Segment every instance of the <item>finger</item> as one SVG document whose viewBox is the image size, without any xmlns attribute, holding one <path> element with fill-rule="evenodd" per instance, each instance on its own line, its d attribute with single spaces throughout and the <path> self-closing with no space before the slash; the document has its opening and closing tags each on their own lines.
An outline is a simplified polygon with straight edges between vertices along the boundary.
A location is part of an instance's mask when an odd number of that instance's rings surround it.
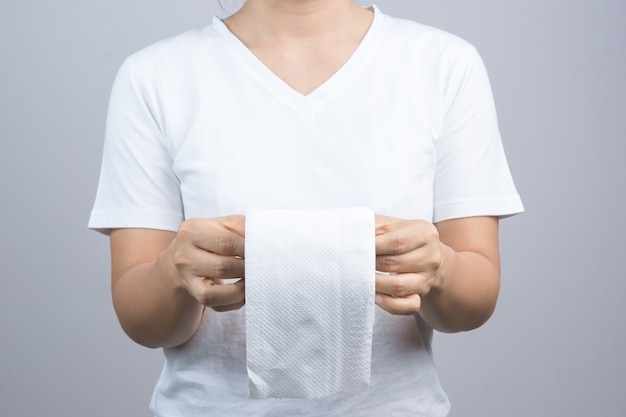
<svg viewBox="0 0 626 417">
<path fill-rule="evenodd" d="M 195 234 L 193 241 L 194 245 L 209 252 L 221 255 L 244 257 L 244 246 L 245 244 L 244 237 L 229 226 L 221 224 L 218 226 L 213 226 L 205 231 L 204 232 Z"/>
<path fill-rule="evenodd" d="M 397 255 L 380 255 L 376 256 L 376 269 L 383 272 L 404 273 L 416 272 L 421 269 L 420 266 L 421 265 L 420 261 L 423 256 L 418 249 L 408 253 Z"/>
<path fill-rule="evenodd" d="M 245 300 L 231 305 L 223 306 L 218 306 L 210 307 L 214 310 L 218 312 L 222 312 L 240 309 L 242 307 L 245 305 Z"/>
<path fill-rule="evenodd" d="M 376 274 L 375 285 L 376 292 L 395 297 L 406 297 L 414 294 L 425 295 L 429 292 L 428 284 L 425 278 L 419 274 L 394 274 L 390 275 L 382 274 Z"/>
<path fill-rule="evenodd" d="M 419 295 L 415 294 L 405 297 L 395 298 L 385 294 L 377 293 L 376 296 L 376 304 L 384 310 L 395 315 L 413 315 L 418 313 L 421 306 L 421 298 Z"/>
<path fill-rule="evenodd" d="M 376 235 L 387 233 L 389 231 L 388 227 L 394 227 L 391 225 L 402 221 L 402 219 L 395 218 L 383 215 L 377 214 L 375 216 L 375 225 Z"/>
<path fill-rule="evenodd" d="M 419 273 L 436 270 L 440 267 L 443 259 L 440 245 L 436 244 L 427 244 L 423 246 L 405 254 L 393 255 L 380 255 L 376 256 L 376 269 L 383 272 L 402 273 Z"/>
<path fill-rule="evenodd" d="M 200 277 L 215 279 L 242 278 L 245 274 L 245 263 L 243 259 L 229 256 L 218 255 L 208 252 L 201 252 L 200 256 L 197 257 L 191 265 L 194 265 L 193 274 Z"/>
<path fill-rule="evenodd" d="M 426 242 L 416 225 L 410 222 L 403 222 L 390 224 L 385 233 L 380 234 L 375 237 L 376 255 L 397 255 L 410 252 L 424 246 Z"/>
<path fill-rule="evenodd" d="M 190 284 L 190 292 L 199 303 L 209 307 L 220 307 L 238 304 L 244 301 L 245 297 L 245 280 L 242 279 L 235 283 L 229 284 L 221 284 L 209 279 L 198 278 L 193 280 Z"/>
<path fill-rule="evenodd" d="M 237 234 L 242 237 L 245 237 L 245 216 L 241 215 L 232 215 L 223 218 L 224 224 L 226 229 Z"/>
</svg>

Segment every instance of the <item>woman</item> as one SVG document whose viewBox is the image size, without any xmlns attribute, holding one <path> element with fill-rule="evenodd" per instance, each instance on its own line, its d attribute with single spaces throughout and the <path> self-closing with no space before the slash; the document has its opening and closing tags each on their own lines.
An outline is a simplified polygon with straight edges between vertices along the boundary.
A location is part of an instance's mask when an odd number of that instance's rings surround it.
<svg viewBox="0 0 626 417">
<path fill-rule="evenodd" d="M 113 301 L 120 323 L 128 335 L 141 345 L 164 348 L 166 363 L 150 404 L 156 416 L 357 416 L 386 414 L 392 416 L 446 416 L 450 405 L 438 382 L 429 352 L 432 329 L 451 332 L 474 329 L 486 321 L 494 309 L 499 288 L 498 217 L 523 211 L 502 151 L 487 75 L 474 48 L 452 35 L 408 21 L 391 18 L 374 7 L 364 8 L 349 0 L 249 0 L 235 15 L 144 49 L 126 60 L 117 77 L 111 98 L 102 173 L 90 226 L 111 235 Z M 244 277 L 245 218 L 240 214 L 250 207 L 316 208 L 366 206 L 376 211 L 377 277 L 371 389 L 365 393 L 337 395 L 319 400 L 282 399 L 252 400 L 247 398 L 244 314 L 245 278 L 232 283 L 223 279 Z"/>
</svg>

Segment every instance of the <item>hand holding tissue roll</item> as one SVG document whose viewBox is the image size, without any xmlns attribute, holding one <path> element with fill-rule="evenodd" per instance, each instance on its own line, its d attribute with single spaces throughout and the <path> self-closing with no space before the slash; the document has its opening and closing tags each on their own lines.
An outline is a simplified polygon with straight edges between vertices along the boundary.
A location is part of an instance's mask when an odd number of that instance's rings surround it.
<svg viewBox="0 0 626 417">
<path fill-rule="evenodd" d="M 343 392 L 365 391 L 370 384 L 372 336 L 374 319 L 375 273 L 375 246 L 374 213 L 366 208 L 344 208 L 340 209 L 305 210 L 249 209 L 246 219 L 245 275 L 246 279 L 246 340 L 250 398 L 320 398 Z"/>
</svg>

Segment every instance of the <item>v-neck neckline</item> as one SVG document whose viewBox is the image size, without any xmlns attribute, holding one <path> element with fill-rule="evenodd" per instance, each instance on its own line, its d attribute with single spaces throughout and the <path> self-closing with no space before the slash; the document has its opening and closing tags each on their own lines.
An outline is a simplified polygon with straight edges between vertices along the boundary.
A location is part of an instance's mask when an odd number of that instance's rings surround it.
<svg viewBox="0 0 626 417">
<path fill-rule="evenodd" d="M 382 24 L 382 15 L 376 6 L 369 6 L 373 12 L 373 18 L 368 30 L 354 51 L 342 66 L 328 78 L 308 94 L 303 94 L 295 89 L 275 73 L 248 48 L 239 38 L 232 33 L 221 19 L 214 17 L 212 25 L 228 44 L 227 46 L 239 57 L 253 74 L 273 95 L 286 104 L 304 114 L 321 107 L 326 102 L 346 88 L 355 77 L 357 72 L 364 69 L 366 61 L 371 57 L 374 44 L 379 37 L 376 33 L 380 31 Z"/>
</svg>

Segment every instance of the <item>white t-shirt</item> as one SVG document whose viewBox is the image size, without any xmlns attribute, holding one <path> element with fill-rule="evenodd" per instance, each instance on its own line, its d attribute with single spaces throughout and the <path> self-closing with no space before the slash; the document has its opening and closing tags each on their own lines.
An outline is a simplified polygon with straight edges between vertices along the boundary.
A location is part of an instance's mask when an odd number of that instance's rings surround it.
<svg viewBox="0 0 626 417">
<path fill-rule="evenodd" d="M 176 230 L 185 218 L 244 214 L 248 207 L 313 208 L 366 206 L 383 215 L 434 221 L 480 215 L 510 215 L 524 210 L 511 178 L 502 147 L 489 82 L 481 60 L 472 46 L 453 35 L 412 22 L 392 18 L 375 9 L 373 24 L 357 50 L 339 71 L 308 96 L 297 93 L 267 68 L 217 19 L 202 30 L 190 31 L 147 48 L 129 57 L 120 69 L 111 97 L 100 183 L 89 226 L 100 231 L 125 227 Z M 253 400 L 247 399 L 244 310 L 216 314 L 207 308 L 198 332 L 183 346 L 163 350 L 167 360 L 150 404 L 156 416 L 421 416 L 446 416 L 450 407 L 433 367 L 430 349 L 432 330 L 418 317 L 392 316 L 377 308 L 374 334 L 371 390 L 357 394 L 342 394 L 320 400 L 279 399 Z"/>
</svg>

